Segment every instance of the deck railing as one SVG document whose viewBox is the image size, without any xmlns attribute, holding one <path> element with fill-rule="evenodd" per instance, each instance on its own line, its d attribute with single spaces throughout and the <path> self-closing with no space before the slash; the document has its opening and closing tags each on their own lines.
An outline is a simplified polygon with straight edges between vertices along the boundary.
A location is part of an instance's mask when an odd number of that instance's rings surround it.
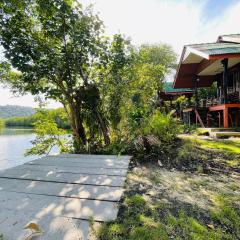
<svg viewBox="0 0 240 240">
<path fill-rule="evenodd" d="M 219 105 L 224 104 L 224 99 L 220 98 L 210 98 L 212 99 L 201 100 L 199 103 L 199 107 L 206 107 Z M 232 92 L 234 93 L 229 93 L 228 96 L 228 101 L 226 102 L 231 103 L 240 103 L 239 94 L 239 92 Z"/>
</svg>

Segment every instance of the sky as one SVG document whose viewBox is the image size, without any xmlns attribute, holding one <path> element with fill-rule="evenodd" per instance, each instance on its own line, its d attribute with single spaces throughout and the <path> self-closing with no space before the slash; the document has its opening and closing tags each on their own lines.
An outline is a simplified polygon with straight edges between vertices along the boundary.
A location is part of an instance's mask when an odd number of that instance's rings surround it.
<svg viewBox="0 0 240 240">
<path fill-rule="evenodd" d="M 179 56 L 181 52 L 184 44 L 189 44 L 207 42 L 212 42 L 216 41 L 217 37 L 222 34 L 240 33 L 240 0 L 81 0 L 80 2 L 85 6 L 90 4 L 94 4 L 94 11 L 99 14 L 105 25 L 107 34 L 111 35 L 115 33 L 121 33 L 130 38 L 133 44 L 138 45 L 145 43 L 166 43 L 170 44 Z M 36 107 L 37 103 L 34 102 L 33 97 L 29 95 L 17 98 L 12 96 L 9 89 L 4 89 L 0 85 L 0 105 L 13 104 Z M 60 106 L 58 103 L 50 102 L 49 107 L 53 108 Z"/>
</svg>

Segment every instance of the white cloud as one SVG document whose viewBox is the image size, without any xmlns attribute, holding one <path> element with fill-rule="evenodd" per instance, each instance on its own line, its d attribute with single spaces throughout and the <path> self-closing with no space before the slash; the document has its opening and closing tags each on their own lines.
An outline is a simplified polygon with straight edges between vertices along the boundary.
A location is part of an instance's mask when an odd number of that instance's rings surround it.
<svg viewBox="0 0 240 240">
<path fill-rule="evenodd" d="M 101 18 L 104 22 L 108 33 L 113 34 L 119 32 L 123 33 L 127 36 L 131 37 L 133 43 L 138 44 L 149 42 L 150 43 L 163 42 L 171 44 L 176 52 L 180 55 L 183 45 L 193 43 L 216 41 L 218 35 L 232 33 L 240 32 L 239 21 L 240 23 L 240 2 L 220 13 L 213 19 L 206 19 L 204 12 L 205 8 L 206 0 L 202 1 L 180 0 L 179 1 L 161 0 L 82 0 L 81 2 L 85 5 L 93 3 L 97 12 L 99 12 Z"/>
<path fill-rule="evenodd" d="M 176 1 L 164 0 L 79 0 L 85 5 L 93 3 L 95 11 L 99 12 L 101 18 L 104 22 L 108 34 L 112 34 L 120 32 L 131 38 L 134 44 L 151 43 L 163 42 L 171 44 L 176 52 L 180 55 L 183 45 L 192 43 L 209 42 L 216 41 L 219 34 L 240 33 L 240 2 L 222 12 L 213 19 L 206 19 L 204 12 L 207 0 L 202 1 L 180 0 Z M 0 90 L 0 104 L 9 104 L 36 105 L 31 96 L 24 97 L 20 99 L 10 98 L 10 93 L 6 90 Z M 54 103 L 50 106 L 54 107 Z"/>
<path fill-rule="evenodd" d="M 222 14 L 221 14 L 216 18 L 212 21 L 210 22 L 208 26 L 203 26 L 203 32 L 201 33 L 204 37 L 202 38 L 206 41 L 215 41 L 216 39 L 219 35 L 236 33 L 240 33 L 240 0 L 239 2 L 235 4 L 229 8 Z"/>
<path fill-rule="evenodd" d="M 17 96 L 13 95 L 9 89 L 4 87 L 1 84 L 0 87 L 0 105 L 18 105 L 23 106 L 38 107 L 38 102 L 37 104 L 34 100 L 34 97 L 30 94 L 29 94 L 22 96 Z M 56 108 L 61 106 L 60 104 L 53 101 L 47 100 L 48 106 L 50 108 Z"/>
</svg>

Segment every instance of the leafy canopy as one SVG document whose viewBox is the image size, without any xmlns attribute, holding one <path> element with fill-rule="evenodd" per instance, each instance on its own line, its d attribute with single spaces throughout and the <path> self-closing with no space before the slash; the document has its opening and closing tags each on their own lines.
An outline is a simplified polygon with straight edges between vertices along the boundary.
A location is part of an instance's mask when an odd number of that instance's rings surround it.
<svg viewBox="0 0 240 240">
<path fill-rule="evenodd" d="M 107 86 L 111 87 L 122 81 L 121 75 L 130 55 L 128 47 L 129 43 L 121 35 L 117 34 L 111 39 L 105 36 L 102 22 L 97 15 L 93 14 L 92 7 L 83 8 L 81 4 L 77 1 L 57 0 L 48 1 L 42 0 L 24 0 L 20 1 L 10 0 L 3 0 L 0 4 L 2 11 L 0 15 L 0 42 L 4 49 L 6 61 L 2 62 L 0 72 L 2 81 L 10 86 L 14 92 L 30 92 L 35 95 L 42 93 L 48 98 L 51 98 L 61 102 L 68 113 L 76 143 L 76 147 L 79 149 L 81 144 L 85 144 L 92 140 L 93 136 L 104 136 L 104 141 L 109 144 L 108 121 L 107 108 L 104 107 L 103 101 L 104 95 L 108 89 Z M 92 127 L 98 131 L 88 134 Z"/>
</svg>

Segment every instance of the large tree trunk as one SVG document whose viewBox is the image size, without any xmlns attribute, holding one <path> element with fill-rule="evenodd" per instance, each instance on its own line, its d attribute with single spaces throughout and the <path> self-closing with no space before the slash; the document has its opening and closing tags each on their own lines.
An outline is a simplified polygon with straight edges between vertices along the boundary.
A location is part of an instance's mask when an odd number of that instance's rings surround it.
<svg viewBox="0 0 240 240">
<path fill-rule="evenodd" d="M 94 112 L 100 127 L 103 135 L 105 144 L 108 145 L 110 144 L 110 137 L 109 130 L 106 123 L 102 117 L 98 110 L 95 110 Z"/>
<path fill-rule="evenodd" d="M 71 103 L 69 107 L 70 109 L 71 125 L 73 133 L 74 147 L 75 153 L 80 153 L 83 146 L 85 147 L 87 142 L 85 130 L 83 126 L 82 120 L 80 114 L 80 106 L 79 106 L 76 104 Z"/>
</svg>

